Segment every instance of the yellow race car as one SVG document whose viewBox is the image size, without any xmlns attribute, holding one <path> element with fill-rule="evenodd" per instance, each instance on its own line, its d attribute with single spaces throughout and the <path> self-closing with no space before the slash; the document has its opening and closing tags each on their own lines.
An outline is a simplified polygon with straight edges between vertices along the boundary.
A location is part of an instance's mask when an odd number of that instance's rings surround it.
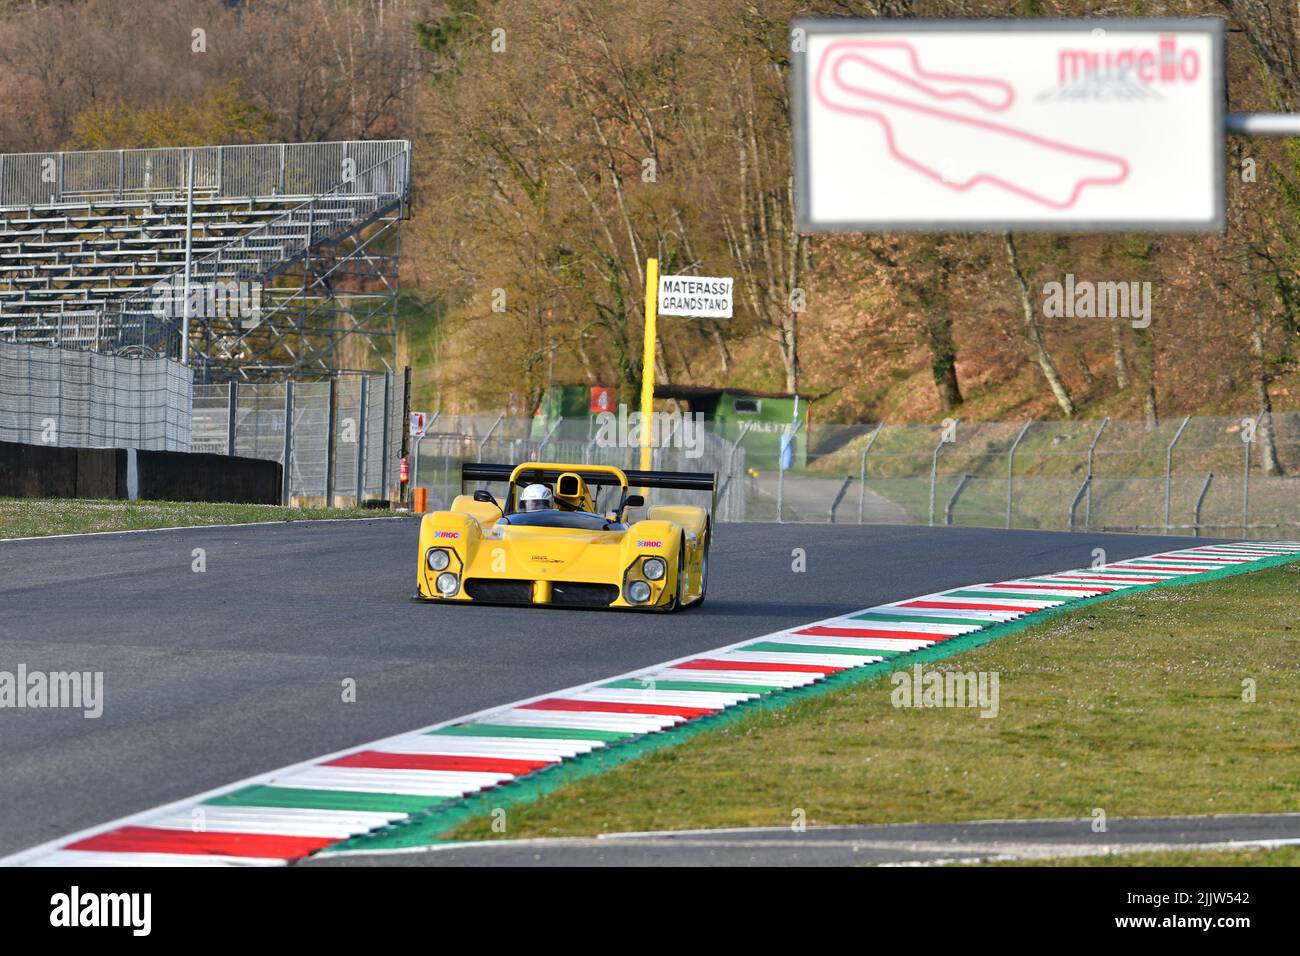
<svg viewBox="0 0 1300 956">
<path fill-rule="evenodd" d="M 713 473 L 626 471 L 612 466 L 529 462 L 513 466 L 467 462 L 462 468 L 462 491 L 466 482 L 507 482 L 503 496 L 497 497 L 485 488 L 455 497 L 450 509 L 425 515 L 420 528 L 416 598 L 428 601 L 613 608 L 665 611 L 702 604 L 707 588 L 711 520 L 710 509 L 685 505 L 663 505 L 649 508 L 645 519 L 629 523 L 628 510 L 645 506 L 644 496 L 629 489 L 686 489 L 712 493 L 716 482 Z"/>
</svg>

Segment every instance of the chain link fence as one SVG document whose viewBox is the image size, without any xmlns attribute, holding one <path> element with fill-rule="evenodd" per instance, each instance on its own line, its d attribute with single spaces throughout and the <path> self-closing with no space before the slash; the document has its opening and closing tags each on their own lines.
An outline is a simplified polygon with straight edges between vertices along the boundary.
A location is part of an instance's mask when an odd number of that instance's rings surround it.
<svg viewBox="0 0 1300 956">
<path fill-rule="evenodd" d="M 1300 523 L 1300 411 L 1272 415 L 1186 417 L 1149 425 L 1143 421 L 1003 422 L 947 422 L 935 425 L 813 426 L 807 439 L 807 457 L 787 470 L 749 476 L 748 520 L 891 523 L 1072 530 L 1133 531 L 1266 538 L 1292 537 Z"/>
<path fill-rule="evenodd" d="M 398 467 L 403 427 L 401 390 L 391 373 L 342 375 L 332 381 L 262 384 L 194 385 L 193 414 L 193 450 L 288 462 L 285 477 L 285 500 L 298 504 L 354 505 L 368 498 L 395 499 L 399 493 Z"/>
<path fill-rule="evenodd" d="M 1300 411 L 1269 415 L 1186 417 L 1150 425 L 1141 421 L 963 422 L 955 419 L 932 425 L 812 425 L 804 431 L 788 425 L 779 437 L 773 468 L 772 435 L 665 414 L 651 453 L 652 470 L 706 471 L 716 474 L 715 517 L 720 521 L 890 523 L 1071 530 L 1144 531 L 1253 538 L 1291 538 L 1300 526 Z M 299 504 L 356 504 L 368 498 L 400 498 L 399 466 L 405 423 L 401 387 L 391 373 L 342 375 L 328 382 L 190 385 L 190 370 L 168 359 L 137 359 L 0 342 L 0 440 L 63 445 L 211 452 L 287 462 L 283 498 Z M 467 461 L 511 463 L 534 459 L 639 468 L 640 446 L 588 417 L 547 421 L 532 417 L 434 415 L 425 437 L 412 444 L 411 485 L 428 489 L 430 509 L 446 508 L 461 490 L 460 467 Z M 700 503 L 698 492 L 659 492 L 658 503 Z"/>
<path fill-rule="evenodd" d="M 191 369 L 166 358 L 142 359 L 11 343 L 0 343 L 0 440 L 36 444 L 85 447 L 129 447 L 146 450 L 189 451 L 191 447 Z"/>
<path fill-rule="evenodd" d="M 932 425 L 812 425 L 806 432 L 787 425 L 772 456 L 772 435 L 732 423 L 720 428 L 713 423 L 661 440 L 651 454 L 655 469 L 715 472 L 718 478 L 716 520 L 918 524 L 1067 530 L 1136 531 L 1264 538 L 1292 537 L 1300 524 L 1300 411 L 1263 416 L 1188 417 L 1150 426 L 1143 421 L 1003 422 L 948 422 Z M 468 460 L 504 463 L 540 460 L 639 467 L 637 444 L 606 440 L 594 418 L 563 419 L 550 423 L 522 417 L 434 415 L 425 438 L 415 448 L 414 481 L 429 490 L 429 509 L 446 508 L 460 492 L 460 465 Z M 692 492 L 658 494 L 656 501 L 691 501 Z M 748 460 L 776 463 L 761 469 L 748 466 Z"/>
</svg>

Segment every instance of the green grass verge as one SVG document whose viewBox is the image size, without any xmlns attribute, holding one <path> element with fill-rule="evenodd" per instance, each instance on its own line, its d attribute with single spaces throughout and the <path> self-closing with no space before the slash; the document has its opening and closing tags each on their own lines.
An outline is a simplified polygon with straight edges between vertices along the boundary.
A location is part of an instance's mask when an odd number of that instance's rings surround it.
<svg viewBox="0 0 1300 956">
<path fill-rule="evenodd" d="M 62 499 L 0 499 L 0 539 L 76 533 L 135 530 L 156 528 L 335 518 L 385 517 L 385 512 L 365 509 L 297 508 L 268 505 L 181 502 Z"/>
<path fill-rule="evenodd" d="M 1013 861 L 1000 861 L 977 865 L 996 866 L 1074 866 L 1097 867 L 1203 866 L 1220 867 L 1252 866 L 1269 867 L 1300 867 L 1300 847 L 1283 846 L 1274 848 L 1249 848 L 1226 850 L 1193 849 L 1164 851 L 1148 851 L 1077 857 L 1056 857 L 1037 860 Z"/>
<path fill-rule="evenodd" d="M 502 798 L 485 794 L 466 806 L 470 818 L 438 835 L 444 839 L 472 840 L 687 828 L 785 825 L 801 810 L 810 824 L 835 824 L 1083 816 L 1100 807 L 1113 816 L 1295 811 L 1300 808 L 1300 740 L 1293 731 L 1300 717 L 1300 562 L 1186 586 L 1165 586 L 1079 607 L 927 667 L 1000 673 L 1000 716 L 983 720 L 975 710 L 893 708 L 884 669 L 876 677 L 779 707 L 745 707 L 740 715 L 599 773 L 541 790 L 536 800 L 509 806 L 507 833 L 492 833 L 490 813 Z M 1256 703 L 1243 702 L 1243 679 L 1256 681 Z"/>
</svg>

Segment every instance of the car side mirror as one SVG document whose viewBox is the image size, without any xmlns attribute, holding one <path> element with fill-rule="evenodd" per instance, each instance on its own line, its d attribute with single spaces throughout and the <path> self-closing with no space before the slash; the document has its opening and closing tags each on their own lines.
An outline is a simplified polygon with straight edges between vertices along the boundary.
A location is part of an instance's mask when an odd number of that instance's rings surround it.
<svg viewBox="0 0 1300 956">
<path fill-rule="evenodd" d="M 477 489 L 473 495 L 473 500 L 482 503 L 488 503 L 492 504 L 498 508 L 498 510 L 502 510 L 500 505 L 489 491 L 485 489 Z"/>
<path fill-rule="evenodd" d="M 636 494 L 628 496 L 624 507 L 633 508 L 643 507 L 645 504 L 644 496 Z"/>
</svg>

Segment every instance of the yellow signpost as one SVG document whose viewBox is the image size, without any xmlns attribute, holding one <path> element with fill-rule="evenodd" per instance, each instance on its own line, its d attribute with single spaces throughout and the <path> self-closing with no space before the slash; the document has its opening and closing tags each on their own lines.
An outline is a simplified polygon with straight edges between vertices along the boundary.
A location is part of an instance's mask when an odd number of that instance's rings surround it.
<svg viewBox="0 0 1300 956">
<path fill-rule="evenodd" d="M 651 469 L 651 430 L 655 371 L 656 321 L 658 297 L 658 259 L 651 258 L 646 261 L 645 292 L 645 322 L 640 424 L 640 470 Z"/>
<path fill-rule="evenodd" d="M 645 283 L 645 323 L 640 420 L 640 466 L 643 471 L 651 469 L 653 429 L 653 401 L 655 376 L 656 322 L 658 314 L 703 318 L 731 318 L 733 309 L 733 279 L 729 277 L 716 277 L 685 275 L 660 276 L 658 259 L 648 258 L 646 262 Z M 659 289 L 662 280 L 664 290 Z"/>
</svg>

